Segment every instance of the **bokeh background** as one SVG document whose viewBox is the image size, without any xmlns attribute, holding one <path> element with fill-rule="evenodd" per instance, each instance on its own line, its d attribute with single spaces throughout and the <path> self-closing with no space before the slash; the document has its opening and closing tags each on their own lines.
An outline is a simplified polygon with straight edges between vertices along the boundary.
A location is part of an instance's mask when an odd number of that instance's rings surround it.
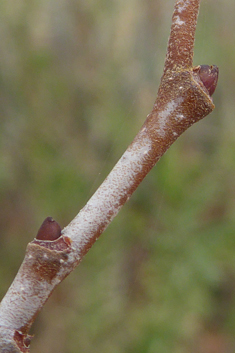
<svg viewBox="0 0 235 353">
<path fill-rule="evenodd" d="M 215 111 L 181 136 L 146 178 L 131 199 L 86 256 L 81 264 L 55 291 L 38 317 L 31 331 L 35 336 L 31 345 L 31 353 L 89 353 L 94 352 L 111 353 L 231 353 L 235 351 L 235 94 L 235 0 L 202 0 L 196 36 L 194 64 L 217 64 L 220 69 L 219 84 L 213 97 L 216 107 Z M 26 246 L 35 236 L 44 218 L 51 215 L 64 227 L 76 215 L 106 176 L 138 131 L 153 105 L 162 73 L 174 4 L 174 0 L 0 0 L 0 293 L 3 298 L 23 259 Z"/>
</svg>

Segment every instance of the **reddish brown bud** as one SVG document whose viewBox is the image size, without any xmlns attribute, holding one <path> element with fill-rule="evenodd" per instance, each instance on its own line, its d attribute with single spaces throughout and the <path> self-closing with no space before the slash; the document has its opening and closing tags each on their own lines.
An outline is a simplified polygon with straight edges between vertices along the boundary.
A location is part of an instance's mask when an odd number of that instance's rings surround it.
<svg viewBox="0 0 235 353">
<path fill-rule="evenodd" d="M 44 221 L 39 229 L 37 234 L 36 239 L 49 241 L 53 241 L 60 237 L 61 235 L 61 229 L 58 223 L 51 217 L 47 217 Z"/>
<path fill-rule="evenodd" d="M 219 69 L 218 68 L 216 65 L 208 66 L 210 65 L 202 65 L 198 67 L 199 69 L 198 73 L 201 80 L 204 85 L 208 91 L 211 97 L 214 92 L 216 88 L 218 80 Z"/>
</svg>

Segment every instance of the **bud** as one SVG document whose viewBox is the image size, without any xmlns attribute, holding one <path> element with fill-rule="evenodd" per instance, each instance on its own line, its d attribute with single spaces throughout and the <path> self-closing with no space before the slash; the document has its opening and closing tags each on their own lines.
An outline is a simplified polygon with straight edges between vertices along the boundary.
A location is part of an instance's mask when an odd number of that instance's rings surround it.
<svg viewBox="0 0 235 353">
<path fill-rule="evenodd" d="M 216 65 L 210 65 L 212 66 L 206 65 L 201 65 L 197 67 L 198 71 L 198 74 L 204 86 L 205 86 L 208 91 L 210 96 L 213 94 L 216 88 L 218 80 L 219 69 L 218 68 Z"/>
<path fill-rule="evenodd" d="M 37 234 L 36 239 L 48 241 L 53 241 L 60 237 L 61 233 L 61 229 L 58 223 L 51 217 L 47 217 L 44 221 L 39 229 Z"/>
</svg>

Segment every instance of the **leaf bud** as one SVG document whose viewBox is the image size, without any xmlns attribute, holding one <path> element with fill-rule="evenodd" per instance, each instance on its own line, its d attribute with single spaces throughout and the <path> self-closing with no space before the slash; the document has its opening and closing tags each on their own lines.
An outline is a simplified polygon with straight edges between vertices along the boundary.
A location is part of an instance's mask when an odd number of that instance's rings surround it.
<svg viewBox="0 0 235 353">
<path fill-rule="evenodd" d="M 48 241 L 53 241 L 60 237 L 61 235 L 61 228 L 57 222 L 51 217 L 47 217 L 44 221 L 39 229 L 37 234 L 36 239 Z"/>
</svg>

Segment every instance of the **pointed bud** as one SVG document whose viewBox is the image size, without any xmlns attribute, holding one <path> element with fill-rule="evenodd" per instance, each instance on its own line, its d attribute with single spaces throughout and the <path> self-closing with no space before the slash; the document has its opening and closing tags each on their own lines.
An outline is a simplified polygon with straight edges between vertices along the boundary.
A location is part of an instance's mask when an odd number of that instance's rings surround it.
<svg viewBox="0 0 235 353">
<path fill-rule="evenodd" d="M 44 221 L 39 229 L 37 234 L 36 239 L 42 240 L 51 241 L 55 240 L 60 237 L 61 233 L 61 229 L 58 223 L 51 217 L 47 217 Z"/>
</svg>

